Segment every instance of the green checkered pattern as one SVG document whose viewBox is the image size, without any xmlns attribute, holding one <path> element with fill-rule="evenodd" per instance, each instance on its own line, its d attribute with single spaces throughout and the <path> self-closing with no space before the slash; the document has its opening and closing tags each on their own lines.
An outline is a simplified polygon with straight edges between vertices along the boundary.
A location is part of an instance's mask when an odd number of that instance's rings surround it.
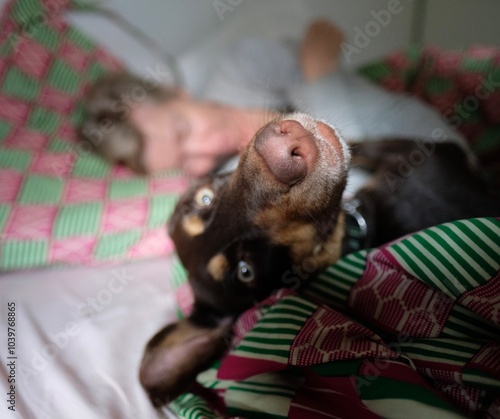
<svg viewBox="0 0 500 419">
<path fill-rule="evenodd" d="M 127 261 L 164 256 L 173 249 L 167 236 L 165 224 L 186 184 L 179 172 L 170 172 L 151 178 L 140 177 L 123 168 L 114 167 L 90 152 L 77 138 L 75 129 L 83 119 L 81 98 L 88 86 L 105 73 L 120 70 L 121 64 L 80 31 L 67 24 L 60 14 L 69 8 L 80 9 L 92 7 L 85 1 L 57 2 L 42 0 L 18 0 L 9 2 L 4 11 L 0 37 L 0 235 L 0 270 L 24 269 L 50 265 L 95 264 Z"/>
</svg>

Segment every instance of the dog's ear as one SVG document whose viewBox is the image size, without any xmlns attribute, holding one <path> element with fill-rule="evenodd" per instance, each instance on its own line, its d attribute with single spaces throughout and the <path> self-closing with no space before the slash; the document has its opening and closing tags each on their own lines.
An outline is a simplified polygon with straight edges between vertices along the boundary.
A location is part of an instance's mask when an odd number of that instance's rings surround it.
<svg viewBox="0 0 500 419">
<path fill-rule="evenodd" d="M 167 404 L 181 394 L 187 391 L 194 382 L 197 374 L 209 367 L 215 360 L 221 356 L 228 347 L 228 340 L 233 322 L 233 317 L 213 317 L 196 307 L 194 311 L 190 317 L 168 325 L 156 334 L 147 344 L 140 369 L 140 380 L 154 405 L 158 407 Z"/>
</svg>

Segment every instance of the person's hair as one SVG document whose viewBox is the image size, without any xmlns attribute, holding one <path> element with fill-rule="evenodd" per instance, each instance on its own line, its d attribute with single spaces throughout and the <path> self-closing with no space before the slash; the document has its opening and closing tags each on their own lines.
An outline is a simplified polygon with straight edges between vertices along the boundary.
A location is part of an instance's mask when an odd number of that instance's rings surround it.
<svg viewBox="0 0 500 419">
<path fill-rule="evenodd" d="M 133 107 L 148 103 L 161 103 L 171 99 L 176 95 L 176 90 L 165 86 L 155 81 L 149 81 L 124 72 L 110 74 L 101 78 L 92 85 L 84 96 L 83 105 L 84 119 L 78 129 L 79 141 L 86 142 L 81 145 L 82 149 L 90 148 L 111 163 L 124 164 L 136 172 L 145 174 L 147 172 L 143 160 L 143 139 L 141 134 L 130 120 L 130 113 Z"/>
</svg>

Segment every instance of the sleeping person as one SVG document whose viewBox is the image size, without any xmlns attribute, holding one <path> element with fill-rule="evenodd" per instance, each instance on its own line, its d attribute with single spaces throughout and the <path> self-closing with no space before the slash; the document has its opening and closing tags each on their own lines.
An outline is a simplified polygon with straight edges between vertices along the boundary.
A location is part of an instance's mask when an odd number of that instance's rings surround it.
<svg viewBox="0 0 500 419">
<path fill-rule="evenodd" d="M 261 38 L 245 38 L 234 42 L 220 58 L 200 97 L 196 97 L 180 87 L 151 86 L 145 81 L 127 74 L 112 74 L 98 81 L 88 92 L 85 102 L 86 118 L 80 129 L 80 136 L 91 144 L 94 150 L 111 162 L 125 164 L 137 172 L 149 174 L 180 167 L 190 176 L 202 176 L 219 166 L 227 157 L 235 155 L 247 145 L 258 129 L 281 113 L 296 110 L 304 111 L 335 126 L 345 139 L 351 142 L 391 138 L 406 138 L 412 140 L 452 141 L 467 149 L 465 139 L 447 124 L 438 113 L 418 99 L 407 95 L 389 92 L 354 73 L 341 68 L 340 58 L 343 33 L 329 21 L 319 20 L 311 23 L 298 45 L 286 40 L 280 42 Z"/>
</svg>

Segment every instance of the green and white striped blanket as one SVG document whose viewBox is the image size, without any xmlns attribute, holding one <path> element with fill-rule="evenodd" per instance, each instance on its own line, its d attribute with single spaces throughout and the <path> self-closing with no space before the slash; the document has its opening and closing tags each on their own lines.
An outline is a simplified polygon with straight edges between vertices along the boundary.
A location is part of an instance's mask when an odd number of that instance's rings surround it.
<svg viewBox="0 0 500 419">
<path fill-rule="evenodd" d="M 301 294 L 282 289 L 262 303 L 243 314 L 236 325 L 230 350 L 222 360 L 198 377 L 198 386 L 192 393 L 181 396 L 170 406 L 180 418 L 242 417 L 247 418 L 393 418 L 404 417 L 447 418 L 466 417 L 499 418 L 500 411 L 500 219 L 482 218 L 452 222 L 428 229 L 377 249 L 349 254 L 324 272 Z"/>
</svg>

